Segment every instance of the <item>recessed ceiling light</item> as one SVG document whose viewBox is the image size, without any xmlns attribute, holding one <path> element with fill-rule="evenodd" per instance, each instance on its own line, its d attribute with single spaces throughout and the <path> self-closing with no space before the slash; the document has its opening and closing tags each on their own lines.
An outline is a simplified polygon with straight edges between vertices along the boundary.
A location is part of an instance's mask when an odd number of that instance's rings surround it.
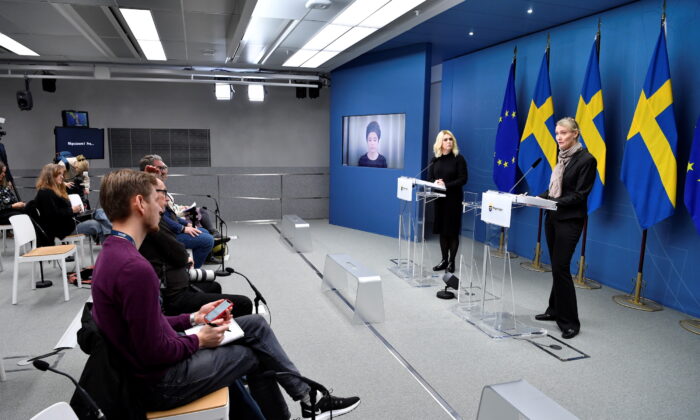
<svg viewBox="0 0 700 420">
<path fill-rule="evenodd" d="M 467 34 L 470 36 L 474 36 L 474 31 L 471 31 Z"/>
<path fill-rule="evenodd" d="M 356 0 L 343 10 L 332 22 L 337 24 L 356 26 L 377 10 L 386 4 L 389 0 Z"/>
<path fill-rule="evenodd" d="M 1 33 L 0 34 L 0 46 L 18 55 L 29 56 L 38 56 L 39 54 L 35 52 L 11 38 Z"/>
<path fill-rule="evenodd" d="M 228 83 L 215 83 L 215 95 L 217 100 L 231 100 L 232 96 L 232 86 Z"/>
<path fill-rule="evenodd" d="M 412 9 L 425 1 L 425 0 L 393 0 L 363 21 L 359 26 L 365 26 L 369 27 L 380 28 L 392 22 Z"/>
<path fill-rule="evenodd" d="M 120 8 L 120 12 L 126 21 L 132 33 L 136 39 L 141 49 L 148 60 L 167 60 L 150 10 Z"/>
<path fill-rule="evenodd" d="M 298 67 L 313 56 L 319 51 L 315 50 L 308 50 L 300 49 L 288 59 L 284 62 L 283 66 L 288 67 Z"/>
<path fill-rule="evenodd" d="M 527 13 L 530 14 L 534 13 L 533 12 L 533 8 L 531 7 L 527 9 Z"/>
<path fill-rule="evenodd" d="M 301 67 L 312 68 L 316 68 L 329 60 L 334 57 L 340 52 L 336 51 L 320 51 L 309 60 L 304 63 Z"/>
<path fill-rule="evenodd" d="M 256 84 L 248 85 L 248 93 L 249 101 L 261 102 L 264 101 L 265 91 L 263 85 Z"/>
</svg>

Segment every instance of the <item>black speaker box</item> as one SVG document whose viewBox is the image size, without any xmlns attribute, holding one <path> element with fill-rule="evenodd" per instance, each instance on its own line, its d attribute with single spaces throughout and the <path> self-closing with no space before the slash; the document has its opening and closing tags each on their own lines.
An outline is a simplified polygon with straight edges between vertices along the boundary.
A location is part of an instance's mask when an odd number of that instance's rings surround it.
<svg viewBox="0 0 700 420">
<path fill-rule="evenodd" d="M 320 89 L 319 87 L 315 87 L 313 88 L 309 88 L 309 97 L 313 99 L 318 98 Z"/>
<path fill-rule="evenodd" d="M 42 79 L 42 87 L 44 91 L 52 93 L 56 91 L 56 79 Z"/>
<path fill-rule="evenodd" d="M 30 91 L 26 90 L 22 91 L 22 90 L 17 92 L 17 102 L 19 109 L 23 111 L 26 110 L 31 110 L 33 106 L 33 101 L 32 96 Z"/>
<path fill-rule="evenodd" d="M 307 94 L 307 89 L 304 87 L 296 87 L 296 97 L 297 99 L 301 99 L 306 98 Z"/>
</svg>

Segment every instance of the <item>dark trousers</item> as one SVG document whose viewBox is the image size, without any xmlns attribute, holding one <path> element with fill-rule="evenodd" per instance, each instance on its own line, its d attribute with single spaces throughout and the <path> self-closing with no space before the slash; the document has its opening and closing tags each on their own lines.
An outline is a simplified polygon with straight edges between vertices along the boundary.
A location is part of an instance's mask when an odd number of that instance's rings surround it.
<svg viewBox="0 0 700 420">
<path fill-rule="evenodd" d="M 580 330 L 580 322 L 578 316 L 576 295 L 570 268 L 571 259 L 582 232 L 584 222 L 583 218 L 560 220 L 548 213 L 545 222 L 545 233 L 551 261 L 553 282 L 549 300 L 549 306 L 545 312 L 554 316 L 559 327 L 563 331 L 569 329 Z"/>
<path fill-rule="evenodd" d="M 260 374 L 267 371 L 299 373 L 282 348 L 266 321 L 258 315 L 243 316 L 236 320 L 245 333 L 244 337 L 230 344 L 212 349 L 201 349 L 188 358 L 169 368 L 161 381 L 148 389 L 145 400 L 148 410 L 165 410 L 186 404 L 225 386 L 234 387 L 236 380 L 246 374 L 250 392 L 267 420 L 288 419 L 290 414 L 283 396 L 280 391 L 278 382 L 292 399 L 299 400 L 309 393 L 310 389 L 305 383 L 289 375 L 283 375 L 278 379 Z M 232 418 L 237 418 L 232 406 Z"/>
<path fill-rule="evenodd" d="M 227 299 L 233 302 L 232 315 L 236 318 L 240 316 L 252 314 L 253 306 L 251 300 L 247 297 L 242 295 L 222 294 L 221 284 L 213 281 L 201 282 L 191 283 L 191 286 L 185 289 L 173 296 L 164 296 L 163 301 L 164 311 L 166 315 L 178 315 L 184 313 L 190 313 L 198 311 L 203 305 L 220 299 Z M 195 290 L 195 287 L 202 291 Z"/>
</svg>

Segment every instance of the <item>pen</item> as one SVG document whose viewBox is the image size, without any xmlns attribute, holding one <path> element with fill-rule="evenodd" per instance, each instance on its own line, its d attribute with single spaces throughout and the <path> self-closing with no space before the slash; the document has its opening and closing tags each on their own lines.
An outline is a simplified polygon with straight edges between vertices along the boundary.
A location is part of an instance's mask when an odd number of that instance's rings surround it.
<svg viewBox="0 0 700 420">
<path fill-rule="evenodd" d="M 221 325 L 216 325 L 216 324 L 208 322 L 207 325 L 211 327 L 216 328 L 220 326 Z M 226 332 L 230 332 L 230 329 L 227 328 Z"/>
</svg>

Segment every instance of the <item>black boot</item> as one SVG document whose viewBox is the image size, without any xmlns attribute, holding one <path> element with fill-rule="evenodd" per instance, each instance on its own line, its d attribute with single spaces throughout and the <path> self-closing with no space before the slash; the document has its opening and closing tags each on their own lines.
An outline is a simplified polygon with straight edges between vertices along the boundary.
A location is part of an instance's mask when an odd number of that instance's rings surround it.
<svg viewBox="0 0 700 420">
<path fill-rule="evenodd" d="M 445 259 L 443 259 L 439 264 L 433 267 L 433 271 L 440 271 L 446 269 L 448 266 L 448 261 Z"/>
<path fill-rule="evenodd" d="M 450 260 L 447 266 L 447 272 L 452 273 L 454 273 L 455 269 L 455 262 Z"/>
</svg>

